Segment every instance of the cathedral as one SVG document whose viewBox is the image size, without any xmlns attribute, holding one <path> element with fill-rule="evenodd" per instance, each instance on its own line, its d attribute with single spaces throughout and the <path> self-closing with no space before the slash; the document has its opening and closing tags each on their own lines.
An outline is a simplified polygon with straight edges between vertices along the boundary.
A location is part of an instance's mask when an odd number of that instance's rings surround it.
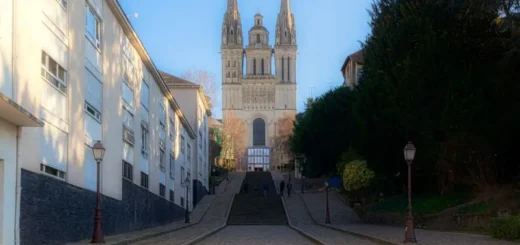
<svg viewBox="0 0 520 245">
<path fill-rule="evenodd" d="M 283 161 L 274 148 L 274 140 L 278 133 L 277 123 L 283 118 L 289 117 L 294 118 L 296 114 L 296 71 L 297 47 L 295 22 L 290 6 L 290 0 L 282 0 L 277 18 L 275 30 L 275 42 L 272 47 L 269 43 L 269 32 L 263 24 L 263 16 L 258 12 L 251 21 L 255 21 L 248 33 L 248 43 L 244 45 L 242 26 L 237 0 L 228 0 L 222 27 L 221 53 L 222 57 L 222 99 L 223 121 L 230 115 L 242 121 L 245 129 L 246 155 L 244 159 L 250 171 L 266 171 L 270 169 L 272 161 Z M 274 68 L 272 61 L 274 57 Z"/>
</svg>

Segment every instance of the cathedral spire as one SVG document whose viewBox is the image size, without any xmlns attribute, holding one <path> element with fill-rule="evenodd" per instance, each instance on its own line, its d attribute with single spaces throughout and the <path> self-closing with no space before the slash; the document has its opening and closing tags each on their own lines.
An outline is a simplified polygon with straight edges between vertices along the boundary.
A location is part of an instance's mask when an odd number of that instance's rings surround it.
<svg viewBox="0 0 520 245">
<path fill-rule="evenodd" d="M 234 12 L 234 11 L 238 12 L 238 7 L 237 0 L 228 0 L 227 6 L 228 12 Z"/>
<path fill-rule="evenodd" d="M 276 27 L 276 45 L 296 45 L 296 33 L 294 20 L 294 16 L 291 11 L 290 0 L 281 0 L 280 11 L 278 15 Z"/>
<path fill-rule="evenodd" d="M 240 15 L 238 9 L 238 5 L 237 0 L 227 0 L 227 10 L 224 16 L 223 24 L 222 29 L 222 45 L 242 45 L 243 43 L 242 39 L 243 39 L 241 20 Z"/>
</svg>

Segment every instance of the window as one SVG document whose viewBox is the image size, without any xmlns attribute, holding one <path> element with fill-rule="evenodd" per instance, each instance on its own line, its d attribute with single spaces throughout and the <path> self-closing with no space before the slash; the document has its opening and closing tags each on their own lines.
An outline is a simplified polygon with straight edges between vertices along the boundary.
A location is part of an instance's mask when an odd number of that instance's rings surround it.
<svg viewBox="0 0 520 245">
<path fill-rule="evenodd" d="M 100 49 L 100 43 L 101 29 L 100 31 L 101 26 L 100 19 L 95 12 L 95 11 L 92 7 L 87 4 L 86 5 L 86 23 L 85 27 L 86 31 L 86 34 L 88 38 L 93 44 L 96 48 Z"/>
<path fill-rule="evenodd" d="M 124 103 L 124 107 L 133 112 L 134 104 L 134 94 L 133 90 L 129 84 L 125 82 L 122 82 L 122 96 Z"/>
<path fill-rule="evenodd" d="M 85 102 L 85 112 L 91 116 L 99 122 L 101 122 L 101 113 L 97 110 L 91 105 L 87 102 Z"/>
<path fill-rule="evenodd" d="M 148 158 L 148 141 L 149 133 L 148 128 L 144 125 L 142 123 L 141 128 L 141 154 L 146 158 Z"/>
<path fill-rule="evenodd" d="M 203 137 L 202 139 L 202 134 L 199 130 L 199 141 L 198 139 L 199 143 L 199 149 L 202 149 L 202 145 Z"/>
<path fill-rule="evenodd" d="M 40 168 L 41 172 L 57 177 L 64 180 L 65 178 L 65 172 L 54 168 L 44 164 L 40 164 Z"/>
<path fill-rule="evenodd" d="M 191 148 L 190 144 L 187 144 L 187 161 L 190 162 L 191 162 Z"/>
<path fill-rule="evenodd" d="M 149 101 L 149 88 L 147 84 L 146 84 L 144 80 L 141 83 L 140 100 L 142 107 L 148 111 Z"/>
<path fill-rule="evenodd" d="M 141 186 L 148 189 L 149 180 L 148 179 L 148 175 L 146 173 L 142 172 L 141 173 Z"/>
<path fill-rule="evenodd" d="M 159 192 L 160 196 L 165 197 L 165 185 L 161 184 L 159 184 Z"/>
<path fill-rule="evenodd" d="M 234 35 L 234 31 L 232 29 L 230 33 L 232 34 L 230 35 Z"/>
<path fill-rule="evenodd" d="M 253 74 L 257 75 L 256 74 L 256 59 L 253 59 Z"/>
<path fill-rule="evenodd" d="M 123 166 L 123 178 L 125 178 L 129 180 L 133 180 L 133 166 L 129 163 L 123 160 L 122 162 Z"/>
<path fill-rule="evenodd" d="M 66 11 L 67 7 L 67 0 L 57 0 L 57 1 Z"/>
<path fill-rule="evenodd" d="M 175 178 L 175 157 L 174 159 L 175 154 L 172 152 L 170 155 L 170 178 L 173 179 Z"/>
<path fill-rule="evenodd" d="M 236 67 L 237 66 L 237 62 L 235 60 L 233 63 L 233 67 Z"/>
<path fill-rule="evenodd" d="M 42 50 L 42 62 L 41 75 L 43 79 L 44 79 L 63 93 L 67 94 L 66 72 L 64 68 L 62 67 L 53 59 L 44 52 Z"/>
<path fill-rule="evenodd" d="M 257 25 L 260 25 L 260 20 L 257 20 Z"/>
<path fill-rule="evenodd" d="M 233 71 L 233 78 L 237 77 L 236 76 L 236 71 Z"/>
<path fill-rule="evenodd" d="M 230 67 L 230 61 L 227 62 L 227 67 Z"/>
<path fill-rule="evenodd" d="M 181 152 L 184 153 L 185 151 L 185 140 L 184 136 L 181 136 Z"/>
<path fill-rule="evenodd" d="M 169 136 L 172 141 L 174 140 L 174 136 L 175 126 L 174 120 L 171 118 L 170 117 L 169 124 L 170 124 L 169 127 Z"/>
<path fill-rule="evenodd" d="M 285 74 L 284 74 L 285 72 L 285 68 L 284 70 L 285 66 L 285 59 L 286 58 L 282 57 L 282 81 L 286 80 L 285 79 Z"/>
<path fill-rule="evenodd" d="M 160 152 L 160 170 L 163 172 L 165 172 L 166 168 L 165 170 L 166 167 L 165 166 L 165 154 L 163 149 L 161 147 Z"/>
<path fill-rule="evenodd" d="M 230 78 L 230 72 L 228 70 L 226 77 L 229 78 Z"/>
<path fill-rule="evenodd" d="M 262 57 L 261 64 L 261 73 L 263 76 L 264 72 L 264 60 Z"/>
<path fill-rule="evenodd" d="M 287 36 L 287 31 L 285 31 L 285 36 Z"/>
<path fill-rule="evenodd" d="M 162 103 L 160 105 L 159 103 L 160 109 L 161 110 L 160 113 L 161 113 L 160 116 L 160 126 L 162 130 L 166 130 L 166 116 L 165 109 Z"/>
<path fill-rule="evenodd" d="M 257 43 L 261 43 L 260 38 L 260 34 L 257 34 L 256 39 L 257 39 Z"/>
<path fill-rule="evenodd" d="M 290 63 L 291 59 L 289 56 L 287 59 L 288 72 L 287 73 L 288 79 L 286 80 L 290 81 L 291 79 L 291 68 Z"/>
<path fill-rule="evenodd" d="M 171 190 L 169 192 L 169 200 L 172 202 L 174 202 L 174 192 L 175 191 Z"/>
<path fill-rule="evenodd" d="M 185 174 L 185 168 L 181 166 L 181 186 L 184 186 Z"/>
</svg>

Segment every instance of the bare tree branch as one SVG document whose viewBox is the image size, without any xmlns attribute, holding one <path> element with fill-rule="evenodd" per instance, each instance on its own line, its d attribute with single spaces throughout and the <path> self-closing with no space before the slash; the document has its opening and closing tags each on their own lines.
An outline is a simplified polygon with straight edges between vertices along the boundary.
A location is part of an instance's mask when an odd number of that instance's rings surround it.
<svg viewBox="0 0 520 245">
<path fill-rule="evenodd" d="M 203 91 L 209 104 L 212 109 L 212 105 L 218 103 L 217 99 L 217 95 L 218 85 L 215 79 L 215 76 L 206 70 L 200 69 L 189 69 L 183 72 L 181 77 L 189 81 L 193 82 L 202 86 L 203 87 Z"/>
</svg>

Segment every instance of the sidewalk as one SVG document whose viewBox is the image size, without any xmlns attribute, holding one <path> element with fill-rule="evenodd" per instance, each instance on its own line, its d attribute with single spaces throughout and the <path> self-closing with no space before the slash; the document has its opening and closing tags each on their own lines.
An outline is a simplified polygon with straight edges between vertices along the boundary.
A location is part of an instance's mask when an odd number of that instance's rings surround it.
<svg viewBox="0 0 520 245">
<path fill-rule="evenodd" d="M 372 238 L 386 244 L 403 244 L 405 228 L 405 226 L 399 227 L 374 225 L 361 223 L 359 219 L 356 219 L 355 212 L 349 207 L 344 202 L 335 192 L 329 192 L 329 207 L 331 224 L 325 224 L 325 202 L 324 193 L 308 193 L 304 194 L 302 199 L 313 220 L 321 226 L 333 228 L 339 231 L 343 231 L 347 234 L 357 235 L 361 237 Z M 433 231 L 429 230 L 415 229 L 417 244 L 430 245 L 496 245 L 520 245 L 520 243 L 493 239 L 487 236 L 462 233 Z"/>
<path fill-rule="evenodd" d="M 205 221 L 207 216 L 215 212 L 215 209 L 222 209 L 222 202 L 227 200 L 231 197 L 227 190 L 233 191 L 234 188 L 227 187 L 230 185 L 237 185 L 239 190 L 243 177 L 238 174 L 230 173 L 229 182 L 224 180 L 215 190 L 216 195 L 206 195 L 198 204 L 190 214 L 190 224 L 185 223 L 184 219 L 179 220 L 166 225 L 152 228 L 114 235 L 109 236 L 105 236 L 105 245 L 112 245 L 135 244 L 142 244 L 137 241 L 162 237 L 175 232 L 175 233 L 187 230 Z M 66 244 L 69 245 L 84 245 L 89 244 L 90 240 L 87 240 L 79 242 Z M 202 231 L 207 229 L 201 229 L 198 234 L 200 235 Z M 189 239 L 192 236 L 188 236 Z"/>
</svg>

